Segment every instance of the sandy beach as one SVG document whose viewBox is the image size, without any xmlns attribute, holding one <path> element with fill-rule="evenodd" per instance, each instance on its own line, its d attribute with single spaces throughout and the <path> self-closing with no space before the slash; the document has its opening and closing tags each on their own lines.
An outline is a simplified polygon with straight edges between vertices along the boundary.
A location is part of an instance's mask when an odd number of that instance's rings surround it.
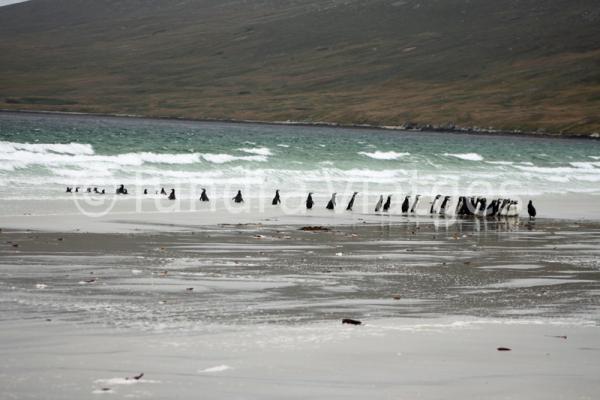
<svg viewBox="0 0 600 400">
<path fill-rule="evenodd" d="M 0 373 L 4 398 L 11 399 L 70 399 L 93 398 L 98 395 L 114 398 L 321 398 L 397 398 L 592 399 L 599 391 L 598 377 L 600 272 L 599 267 L 600 224 L 553 220 L 505 222 L 462 220 L 451 224 L 419 223 L 327 225 L 323 230 L 304 231 L 301 225 L 234 224 L 212 225 L 130 233 L 43 232 L 2 229 L 0 251 L 1 362 Z M 360 326 L 341 324 L 344 317 L 362 321 Z"/>
</svg>

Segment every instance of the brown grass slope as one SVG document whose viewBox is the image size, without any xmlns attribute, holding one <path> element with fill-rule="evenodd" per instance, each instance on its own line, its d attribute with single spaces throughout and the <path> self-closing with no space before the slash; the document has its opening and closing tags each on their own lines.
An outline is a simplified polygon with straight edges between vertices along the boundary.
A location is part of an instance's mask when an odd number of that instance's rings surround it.
<svg viewBox="0 0 600 400">
<path fill-rule="evenodd" d="M 578 133 L 600 132 L 600 2 L 594 0 L 120 0 L 34 0 L 0 9 L 0 108 L 54 110 L 198 118 L 321 121 L 355 124 L 398 125 L 408 122 Z"/>
</svg>

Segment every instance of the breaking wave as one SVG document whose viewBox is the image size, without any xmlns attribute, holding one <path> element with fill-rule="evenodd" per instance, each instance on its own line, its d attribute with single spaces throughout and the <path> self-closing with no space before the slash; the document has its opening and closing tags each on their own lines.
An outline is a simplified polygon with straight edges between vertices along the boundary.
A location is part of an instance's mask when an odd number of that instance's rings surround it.
<svg viewBox="0 0 600 400">
<path fill-rule="evenodd" d="M 444 156 L 457 158 L 460 159 L 470 161 L 481 161 L 484 159 L 480 154 L 476 153 L 444 153 Z"/>
<path fill-rule="evenodd" d="M 410 155 L 410 153 L 406 153 L 406 152 L 399 153 L 394 151 L 382 152 L 383 151 L 367 152 L 362 151 L 357 153 L 374 159 L 381 160 L 394 160 Z"/>
</svg>

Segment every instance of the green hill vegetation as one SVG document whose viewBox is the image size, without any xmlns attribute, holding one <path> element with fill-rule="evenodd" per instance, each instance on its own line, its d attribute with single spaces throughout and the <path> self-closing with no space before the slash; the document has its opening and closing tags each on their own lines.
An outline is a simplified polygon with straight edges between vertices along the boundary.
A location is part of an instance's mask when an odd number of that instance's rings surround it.
<svg viewBox="0 0 600 400">
<path fill-rule="evenodd" d="M 35 0 L 0 8 L 0 108 L 130 114 L 146 116 L 284 121 L 328 122 L 381 125 L 425 124 L 489 127 L 506 130 L 546 131 L 553 133 L 600 133 L 600 2 L 594 0 L 154 0 Z"/>
</svg>

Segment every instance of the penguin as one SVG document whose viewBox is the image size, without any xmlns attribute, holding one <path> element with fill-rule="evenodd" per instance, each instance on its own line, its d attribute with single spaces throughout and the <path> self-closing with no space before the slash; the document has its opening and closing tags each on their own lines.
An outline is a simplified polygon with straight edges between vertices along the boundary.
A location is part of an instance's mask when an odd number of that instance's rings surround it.
<svg viewBox="0 0 600 400">
<path fill-rule="evenodd" d="M 496 210 L 496 205 L 498 201 L 499 200 L 495 199 L 493 200 L 492 200 L 485 211 L 484 215 L 487 217 L 488 216 L 492 216 L 494 213 L 495 208 Z"/>
<path fill-rule="evenodd" d="M 160 194 L 163 195 L 167 195 L 166 191 L 165 191 L 164 187 L 162 188 L 161 189 Z"/>
<path fill-rule="evenodd" d="M 123 184 L 122 184 L 117 188 L 116 193 L 116 194 L 120 195 L 118 194 L 127 194 L 127 190 L 125 189 Z"/>
<path fill-rule="evenodd" d="M 204 188 L 202 188 L 202 192 L 200 197 L 200 201 L 204 202 L 208 202 L 209 200 L 209 199 L 206 193 L 206 189 Z"/>
<path fill-rule="evenodd" d="M 450 199 L 451 196 L 445 196 L 441 204 L 439 212 L 439 215 L 445 215 L 446 213 L 446 208 Z"/>
<path fill-rule="evenodd" d="M 238 190 L 237 194 L 236 195 L 233 199 L 235 203 L 240 203 L 244 202 L 242 195 L 241 190 Z"/>
<path fill-rule="evenodd" d="M 380 195 L 380 197 L 375 207 L 375 212 L 379 212 L 381 210 L 383 203 L 383 195 Z"/>
<path fill-rule="evenodd" d="M 495 217 L 498 215 L 500 208 L 501 205 L 503 201 L 502 197 L 495 200 L 494 208 L 493 206 L 490 216 Z"/>
<path fill-rule="evenodd" d="M 388 195 L 387 199 L 384 205 L 383 206 L 383 211 L 386 212 L 388 211 L 391 205 L 391 199 L 392 195 Z"/>
<path fill-rule="evenodd" d="M 338 193 L 333 193 L 331 198 L 328 203 L 326 207 L 329 210 L 334 210 L 334 209 L 336 205 L 336 194 Z"/>
<path fill-rule="evenodd" d="M 148 190 L 146 189 L 145 188 L 143 194 L 146 195 L 148 194 Z"/>
<path fill-rule="evenodd" d="M 479 202 L 480 204 L 479 208 L 476 211 L 476 216 L 485 216 L 486 209 L 487 205 L 487 199 L 485 198 L 481 198 Z"/>
<path fill-rule="evenodd" d="M 510 199 L 504 199 L 501 204 L 497 214 L 498 216 L 502 216 L 506 215 L 507 207 L 509 205 L 510 201 Z"/>
<path fill-rule="evenodd" d="M 455 210 L 455 215 L 462 215 L 463 206 L 464 202 L 464 196 L 459 196 L 459 197 Z"/>
<path fill-rule="evenodd" d="M 518 217 L 518 201 L 514 200 L 511 200 L 509 206 L 509 208 L 507 212 L 507 216 L 512 217 Z"/>
<path fill-rule="evenodd" d="M 529 200 L 528 206 L 527 210 L 528 208 L 529 219 L 535 219 L 537 213 L 535 208 L 532 202 L 532 200 Z"/>
<path fill-rule="evenodd" d="M 75 192 L 78 193 L 80 188 L 78 187 L 76 187 Z"/>
<path fill-rule="evenodd" d="M 437 194 L 432 202 L 430 209 L 430 214 L 434 214 L 436 211 L 435 205 L 440 198 L 442 196 L 438 194 L 438 196 Z"/>
<path fill-rule="evenodd" d="M 99 192 L 98 188 L 96 187 L 94 187 L 93 190 L 93 192 L 98 194 Z"/>
<path fill-rule="evenodd" d="M 313 192 L 309 192 L 306 201 L 306 208 L 310 210 L 313 207 L 314 203 L 312 196 Z"/>
<path fill-rule="evenodd" d="M 346 210 L 351 212 L 354 204 L 355 198 L 358 193 L 359 192 L 354 192 L 347 206 Z"/>
<path fill-rule="evenodd" d="M 105 189 L 102 189 L 101 194 L 104 195 L 105 193 Z"/>
<path fill-rule="evenodd" d="M 410 213 L 414 213 L 416 212 L 416 208 L 420 199 L 421 195 L 417 194 L 413 203 L 410 210 Z"/>
<path fill-rule="evenodd" d="M 404 200 L 402 204 L 401 209 L 402 213 L 406 213 L 409 211 L 410 203 L 409 201 L 410 197 L 411 196 L 407 195 Z"/>
<path fill-rule="evenodd" d="M 171 189 L 171 191 L 168 197 L 169 200 L 176 200 L 175 191 L 175 189 Z"/>
<path fill-rule="evenodd" d="M 91 193 L 92 191 L 92 189 L 88 187 L 86 191 L 88 192 L 86 193 Z"/>
<path fill-rule="evenodd" d="M 272 205 L 276 205 L 281 203 L 279 192 L 279 190 L 276 190 L 275 195 L 272 201 Z"/>
<path fill-rule="evenodd" d="M 66 193 L 72 193 L 72 188 L 71 187 L 67 187 L 66 189 Z"/>
</svg>

